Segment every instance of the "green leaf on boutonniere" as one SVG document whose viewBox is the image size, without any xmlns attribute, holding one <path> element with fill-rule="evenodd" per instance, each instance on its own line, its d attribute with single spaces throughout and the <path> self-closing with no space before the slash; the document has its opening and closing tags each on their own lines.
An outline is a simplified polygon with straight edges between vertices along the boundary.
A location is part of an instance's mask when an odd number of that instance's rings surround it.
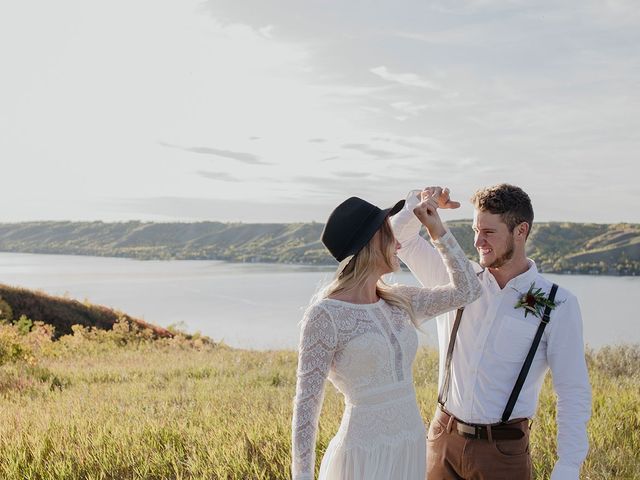
<svg viewBox="0 0 640 480">
<path fill-rule="evenodd" d="M 549 307 L 552 310 L 562 302 L 551 301 L 545 294 L 541 288 L 536 288 L 535 283 L 533 281 L 529 289 L 526 293 L 517 292 L 521 294 L 518 301 L 514 307 L 515 309 L 522 308 L 524 309 L 525 317 L 530 313 L 539 318 L 542 318 L 545 308 Z"/>
</svg>

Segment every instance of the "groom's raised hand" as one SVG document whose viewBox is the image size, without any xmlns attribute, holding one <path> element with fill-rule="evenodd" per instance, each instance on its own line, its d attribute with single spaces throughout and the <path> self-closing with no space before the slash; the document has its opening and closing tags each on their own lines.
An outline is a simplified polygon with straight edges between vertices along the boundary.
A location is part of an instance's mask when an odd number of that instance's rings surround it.
<svg viewBox="0 0 640 480">
<path fill-rule="evenodd" d="M 420 192 L 419 196 L 419 200 L 423 200 L 427 197 L 432 197 L 438 200 L 438 208 L 447 209 L 455 209 L 460 207 L 460 202 L 454 201 L 450 199 L 450 191 L 448 187 L 430 186 L 432 187 L 426 187 Z"/>
</svg>

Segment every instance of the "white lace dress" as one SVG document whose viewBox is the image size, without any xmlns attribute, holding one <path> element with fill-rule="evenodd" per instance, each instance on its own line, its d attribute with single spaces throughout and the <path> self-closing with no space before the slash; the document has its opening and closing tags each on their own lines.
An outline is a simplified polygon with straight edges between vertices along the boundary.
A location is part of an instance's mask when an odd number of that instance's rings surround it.
<svg viewBox="0 0 640 480">
<path fill-rule="evenodd" d="M 419 344 L 415 328 L 406 312 L 381 300 L 373 304 L 360 305 L 331 299 L 323 299 L 308 308 L 302 323 L 292 430 L 292 475 L 294 480 L 314 479 L 316 432 L 323 399 L 325 379 L 329 379 L 345 397 L 345 409 L 339 430 L 328 446 L 321 463 L 319 478 L 329 480 L 424 480 L 426 462 L 425 427 L 417 406 L 412 377 L 412 364 Z M 409 298 L 422 321 L 474 301 L 481 294 L 480 286 L 469 262 L 451 234 L 447 233 L 435 245 L 446 263 L 451 283 L 430 289 L 404 286 L 395 287 Z"/>
</svg>

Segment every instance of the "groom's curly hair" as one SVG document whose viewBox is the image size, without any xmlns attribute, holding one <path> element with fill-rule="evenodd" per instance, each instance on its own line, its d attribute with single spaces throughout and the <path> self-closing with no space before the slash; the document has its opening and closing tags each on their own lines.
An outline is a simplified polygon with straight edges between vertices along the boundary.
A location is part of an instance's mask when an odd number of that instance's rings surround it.
<svg viewBox="0 0 640 480">
<path fill-rule="evenodd" d="M 502 220 L 512 233 L 516 226 L 524 222 L 528 223 L 530 232 L 533 224 L 534 214 L 530 198 L 522 189 L 516 186 L 505 183 L 482 188 L 477 190 L 471 198 L 471 202 L 477 210 L 500 215 Z"/>
</svg>

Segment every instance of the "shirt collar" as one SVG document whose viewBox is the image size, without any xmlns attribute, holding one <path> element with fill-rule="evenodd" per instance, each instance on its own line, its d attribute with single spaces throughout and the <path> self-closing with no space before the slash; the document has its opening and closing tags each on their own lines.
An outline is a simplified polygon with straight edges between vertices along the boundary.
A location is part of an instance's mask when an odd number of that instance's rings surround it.
<svg viewBox="0 0 640 480">
<path fill-rule="evenodd" d="M 534 261 L 530 259 L 527 259 L 529 265 L 529 269 L 511 280 L 507 283 L 506 287 L 512 287 L 519 291 L 526 292 L 531 285 L 535 280 L 538 274 L 538 270 Z"/>
<path fill-rule="evenodd" d="M 531 285 L 537 278 L 538 272 L 535 262 L 528 258 L 529 269 L 510 280 L 505 286 L 504 289 L 513 288 L 518 291 L 523 293 L 527 291 Z M 489 270 L 490 269 L 483 269 L 483 275 L 489 282 L 497 288 L 499 288 L 495 279 Z"/>
</svg>

